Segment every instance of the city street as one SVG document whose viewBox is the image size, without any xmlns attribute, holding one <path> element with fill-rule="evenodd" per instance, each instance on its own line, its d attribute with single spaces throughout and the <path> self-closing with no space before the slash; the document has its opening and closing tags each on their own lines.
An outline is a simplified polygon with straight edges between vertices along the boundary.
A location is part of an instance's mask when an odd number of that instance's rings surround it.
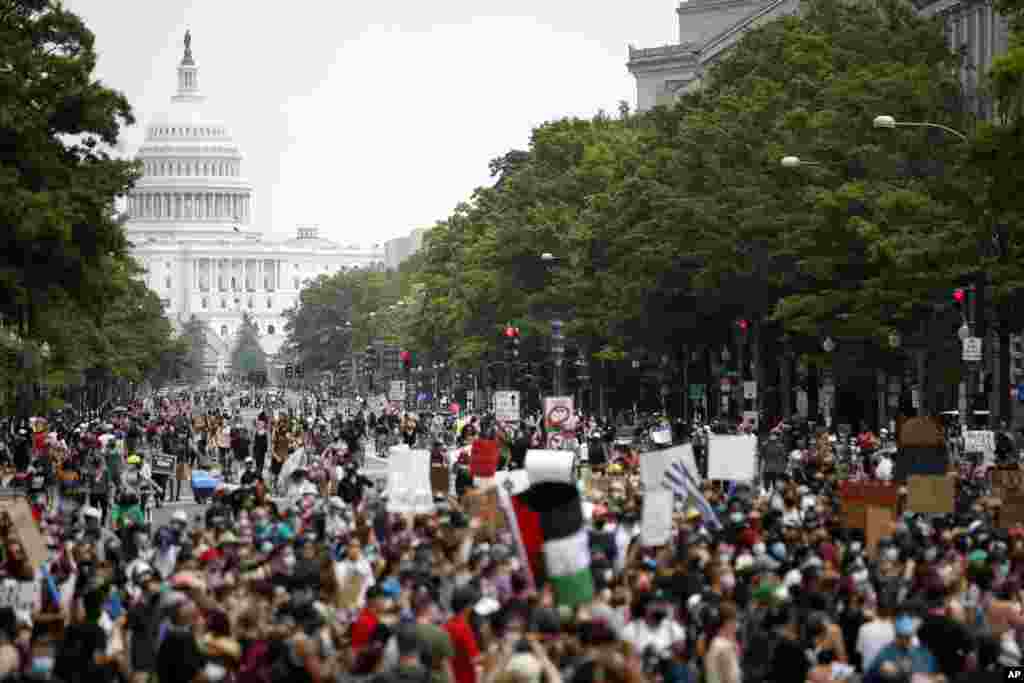
<svg viewBox="0 0 1024 683">
<path fill-rule="evenodd" d="M 185 493 L 183 490 L 183 498 L 180 502 L 165 504 L 159 508 L 153 508 L 152 525 L 154 529 L 169 523 L 172 517 L 177 511 L 181 510 L 185 511 L 189 518 L 190 522 L 194 521 L 197 516 L 202 517 L 207 506 L 198 504 L 191 498 L 191 490 L 186 500 Z"/>
</svg>

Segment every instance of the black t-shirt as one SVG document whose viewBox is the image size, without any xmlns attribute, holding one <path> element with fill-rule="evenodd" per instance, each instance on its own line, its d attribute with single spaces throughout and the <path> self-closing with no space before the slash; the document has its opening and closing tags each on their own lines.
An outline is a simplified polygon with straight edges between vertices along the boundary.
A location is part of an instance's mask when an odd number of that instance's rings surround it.
<svg viewBox="0 0 1024 683">
<path fill-rule="evenodd" d="M 966 657 L 973 647 L 973 639 L 968 627 L 946 616 L 927 615 L 923 620 L 918 630 L 917 635 L 922 645 L 932 652 L 935 657 L 940 671 L 947 677 L 951 678 L 962 671 Z"/>
<path fill-rule="evenodd" d="M 810 670 L 810 663 L 803 648 L 800 643 L 786 638 L 780 638 L 775 645 L 768 671 L 766 680 L 779 682 L 800 681 L 805 681 Z"/>
<path fill-rule="evenodd" d="M 156 641 L 160 616 L 157 607 L 158 596 L 151 596 L 148 600 L 130 609 L 127 615 L 127 625 L 131 633 L 131 658 L 132 668 L 141 672 L 148 672 L 153 671 L 156 665 Z"/>
<path fill-rule="evenodd" d="M 170 628 L 158 650 L 156 672 L 160 683 L 190 683 L 205 666 L 205 660 L 196 642 L 194 634 L 190 631 L 174 628 Z"/>
</svg>

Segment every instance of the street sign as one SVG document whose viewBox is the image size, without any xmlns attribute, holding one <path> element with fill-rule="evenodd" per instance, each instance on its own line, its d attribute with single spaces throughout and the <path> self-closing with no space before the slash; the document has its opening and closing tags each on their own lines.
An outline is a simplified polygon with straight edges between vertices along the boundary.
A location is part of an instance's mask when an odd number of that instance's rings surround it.
<svg viewBox="0 0 1024 683">
<path fill-rule="evenodd" d="M 689 399 L 694 400 L 699 400 L 703 398 L 705 394 L 705 384 L 689 384 Z"/>
<path fill-rule="evenodd" d="M 743 386 L 744 399 L 751 400 L 755 400 L 757 397 L 757 381 L 744 381 Z"/>
<path fill-rule="evenodd" d="M 495 417 L 500 422 L 514 422 L 520 420 L 520 397 L 518 391 L 499 391 L 494 394 Z"/>
<path fill-rule="evenodd" d="M 969 337 L 963 340 L 963 347 L 962 360 L 970 362 L 980 361 L 982 358 L 982 338 L 976 337 Z"/>
<path fill-rule="evenodd" d="M 399 380 L 392 380 L 390 383 L 389 400 L 396 402 L 404 402 L 406 398 L 406 382 Z"/>
</svg>

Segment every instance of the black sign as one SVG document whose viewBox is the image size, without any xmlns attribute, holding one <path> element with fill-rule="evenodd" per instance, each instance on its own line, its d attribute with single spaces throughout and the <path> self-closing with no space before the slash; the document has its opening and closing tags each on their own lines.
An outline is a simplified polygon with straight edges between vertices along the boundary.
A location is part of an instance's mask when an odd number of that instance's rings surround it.
<svg viewBox="0 0 1024 683">
<path fill-rule="evenodd" d="M 151 467 L 152 473 L 156 475 L 175 475 L 177 457 L 170 454 L 162 453 L 154 455 Z"/>
</svg>

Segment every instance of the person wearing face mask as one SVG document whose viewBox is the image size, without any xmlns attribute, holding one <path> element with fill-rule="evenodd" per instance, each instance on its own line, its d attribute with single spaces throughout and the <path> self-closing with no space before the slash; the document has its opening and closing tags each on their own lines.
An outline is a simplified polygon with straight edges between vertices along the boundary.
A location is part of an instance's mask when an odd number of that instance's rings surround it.
<svg viewBox="0 0 1024 683">
<path fill-rule="evenodd" d="M 668 596 L 661 591 L 640 598 L 634 612 L 635 618 L 626 625 L 621 634 L 622 639 L 630 643 L 637 652 L 644 652 L 651 648 L 659 655 L 667 655 L 671 646 L 677 642 L 686 640 L 686 631 L 670 614 Z"/>
</svg>

